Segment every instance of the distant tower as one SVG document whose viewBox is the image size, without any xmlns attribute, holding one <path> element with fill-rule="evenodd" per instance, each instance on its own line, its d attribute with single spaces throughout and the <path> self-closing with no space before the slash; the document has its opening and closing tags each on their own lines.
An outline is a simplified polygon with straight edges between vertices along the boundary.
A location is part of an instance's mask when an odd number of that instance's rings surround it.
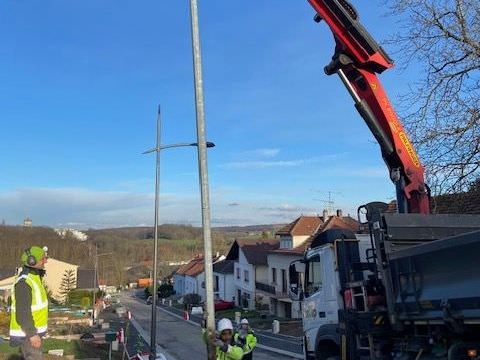
<svg viewBox="0 0 480 360">
<path fill-rule="evenodd" d="M 33 224 L 32 220 L 28 217 L 24 219 L 23 224 L 24 227 L 28 227 L 29 228 L 33 226 Z"/>
<path fill-rule="evenodd" d="M 2 219 L 2 221 L 1 225 L 4 226 L 6 225 L 5 219 Z"/>
</svg>

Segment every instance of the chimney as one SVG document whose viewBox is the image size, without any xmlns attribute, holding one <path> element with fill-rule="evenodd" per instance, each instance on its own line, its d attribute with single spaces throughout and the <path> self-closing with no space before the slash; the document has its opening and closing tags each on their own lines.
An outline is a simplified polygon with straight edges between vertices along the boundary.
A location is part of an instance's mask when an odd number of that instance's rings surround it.
<svg viewBox="0 0 480 360">
<path fill-rule="evenodd" d="M 336 214 L 337 212 L 337 217 L 343 217 L 343 211 L 341 209 L 337 209 Z"/>
<path fill-rule="evenodd" d="M 323 220 L 325 221 L 327 220 L 329 216 L 329 212 L 328 209 L 324 209 L 323 212 Z"/>
</svg>

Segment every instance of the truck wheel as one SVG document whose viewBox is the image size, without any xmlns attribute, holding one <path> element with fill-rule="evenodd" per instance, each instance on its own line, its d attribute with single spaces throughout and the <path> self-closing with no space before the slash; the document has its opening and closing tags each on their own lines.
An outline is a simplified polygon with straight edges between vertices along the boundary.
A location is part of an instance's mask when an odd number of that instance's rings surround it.
<svg viewBox="0 0 480 360">
<path fill-rule="evenodd" d="M 340 354 L 339 347 L 332 341 L 323 341 L 318 344 L 315 353 L 315 359 L 318 360 L 339 360 L 340 358 Z"/>
</svg>

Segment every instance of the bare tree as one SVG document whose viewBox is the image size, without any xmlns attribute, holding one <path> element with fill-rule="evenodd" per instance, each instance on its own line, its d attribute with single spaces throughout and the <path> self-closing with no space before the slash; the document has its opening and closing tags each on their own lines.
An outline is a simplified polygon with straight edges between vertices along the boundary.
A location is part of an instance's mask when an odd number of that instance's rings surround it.
<svg viewBox="0 0 480 360">
<path fill-rule="evenodd" d="M 400 31 L 394 35 L 389 42 L 397 51 L 402 67 L 419 64 L 423 68 L 418 81 L 411 85 L 410 93 L 402 95 L 402 104 L 400 108 L 408 130 L 421 155 L 427 171 L 427 179 L 434 193 L 443 193 L 465 191 L 480 174 L 480 0 L 385 0 L 401 24 Z"/>
</svg>

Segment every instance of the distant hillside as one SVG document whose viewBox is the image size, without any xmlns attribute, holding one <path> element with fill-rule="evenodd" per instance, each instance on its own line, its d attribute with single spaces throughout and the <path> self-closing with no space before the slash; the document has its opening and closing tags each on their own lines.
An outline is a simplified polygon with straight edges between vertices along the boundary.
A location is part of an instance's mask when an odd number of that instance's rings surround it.
<svg viewBox="0 0 480 360">
<path fill-rule="evenodd" d="M 93 263 L 91 256 L 92 249 L 84 242 L 78 241 L 72 234 L 68 233 L 64 236 L 59 235 L 54 229 L 46 227 L 37 227 L 27 228 L 20 226 L 14 226 L 0 225 L 0 251 L 1 255 L 0 268 L 13 268 L 20 265 L 20 257 L 24 250 L 34 245 L 48 247 L 50 256 L 60 260 L 76 264 L 88 268 L 93 268 Z"/>
<path fill-rule="evenodd" d="M 89 268 L 94 266 L 95 243 L 98 247 L 98 253 L 103 255 L 98 258 L 98 265 L 99 277 L 113 284 L 122 284 L 136 276 L 148 276 L 153 256 L 153 243 L 154 231 L 153 227 L 133 227 L 91 230 L 86 231 L 89 240 L 83 242 L 79 241 L 69 233 L 64 236 L 59 235 L 52 228 L 44 227 L 38 227 L 26 228 L 18 226 L 0 226 L 0 249 L 2 256 L 0 268 L 12 268 L 19 265 L 20 254 L 28 247 L 33 245 L 48 246 L 50 256 L 68 262 Z M 202 228 L 185 225 L 164 224 L 159 227 L 159 261 L 171 261 L 188 260 L 197 254 L 203 252 Z M 248 237 L 252 238 L 271 237 L 280 225 L 257 225 L 241 227 L 222 227 L 214 228 L 212 234 L 214 252 L 226 253 L 235 237 Z M 160 267 L 159 274 L 163 276 L 171 272 L 171 268 Z M 136 268 L 135 275 L 127 273 L 126 268 Z"/>
<path fill-rule="evenodd" d="M 238 237 L 273 237 L 278 229 L 284 226 L 284 224 L 268 224 L 264 225 L 238 226 L 215 227 L 212 229 L 214 232 L 221 233 L 225 234 L 226 236 L 235 238 Z"/>
<path fill-rule="evenodd" d="M 128 238 L 134 240 L 153 239 L 154 235 L 154 227 L 124 227 L 120 228 L 101 229 L 97 230 L 93 229 L 86 232 L 90 238 L 99 241 L 105 241 Z M 267 224 L 265 225 L 237 226 L 215 227 L 212 228 L 213 233 L 219 236 L 233 237 L 244 236 L 266 233 L 273 235 L 284 224 Z M 159 226 L 159 238 L 168 239 L 202 239 L 202 228 L 188 225 L 163 224 Z"/>
<path fill-rule="evenodd" d="M 108 241 L 127 238 L 133 240 L 153 239 L 154 235 L 154 227 L 124 227 L 120 228 L 116 228 L 93 230 L 86 231 L 91 239 L 98 241 Z M 163 224 L 159 226 L 159 238 L 168 239 L 193 239 L 202 237 L 201 229 L 191 226 L 185 225 Z"/>
</svg>

